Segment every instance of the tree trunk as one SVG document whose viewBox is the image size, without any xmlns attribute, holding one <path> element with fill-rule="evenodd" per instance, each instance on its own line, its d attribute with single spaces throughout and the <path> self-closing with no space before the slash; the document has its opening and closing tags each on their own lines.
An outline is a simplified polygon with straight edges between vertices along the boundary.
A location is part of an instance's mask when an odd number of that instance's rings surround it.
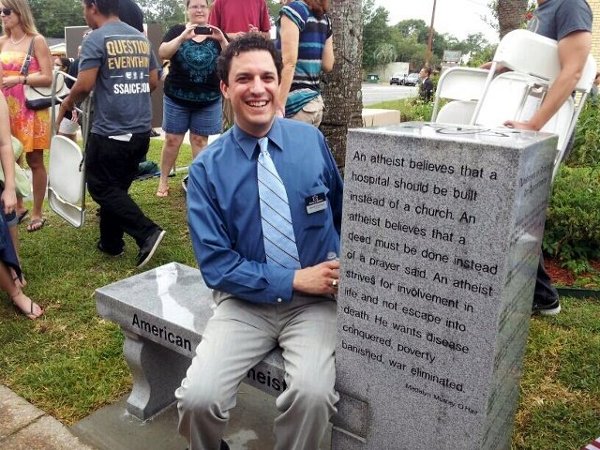
<svg viewBox="0 0 600 450">
<path fill-rule="evenodd" d="M 335 63 L 333 71 L 324 77 L 325 87 L 322 91 L 326 108 L 321 128 L 326 137 L 339 167 L 343 167 L 345 160 L 347 131 L 349 127 L 362 127 L 361 63 L 362 59 L 362 0 L 331 0 L 330 16 L 332 20 Z"/>
<path fill-rule="evenodd" d="M 498 0 L 497 3 L 496 8 L 499 25 L 500 40 L 509 32 L 516 29 L 521 28 L 527 8 L 528 4 L 527 0 Z"/>
</svg>

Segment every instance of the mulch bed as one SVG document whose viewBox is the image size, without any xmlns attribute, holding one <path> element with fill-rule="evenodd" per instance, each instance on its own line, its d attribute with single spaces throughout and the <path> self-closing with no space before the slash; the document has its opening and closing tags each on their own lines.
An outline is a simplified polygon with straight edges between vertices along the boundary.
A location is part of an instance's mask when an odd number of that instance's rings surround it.
<svg viewBox="0 0 600 450">
<path fill-rule="evenodd" d="M 571 271 L 560 266 L 557 260 L 545 256 L 544 259 L 545 267 L 555 285 L 568 287 L 574 285 L 578 279 L 595 277 L 600 278 L 598 274 L 600 271 L 600 261 L 591 261 L 590 265 L 598 272 L 594 274 L 586 272 L 581 274 L 575 275 Z"/>
</svg>

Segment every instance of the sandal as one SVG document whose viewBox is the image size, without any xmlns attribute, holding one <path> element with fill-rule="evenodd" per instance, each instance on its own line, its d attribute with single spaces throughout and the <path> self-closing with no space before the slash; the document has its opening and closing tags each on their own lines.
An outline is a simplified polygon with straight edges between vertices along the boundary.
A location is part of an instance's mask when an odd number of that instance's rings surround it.
<svg viewBox="0 0 600 450">
<path fill-rule="evenodd" d="M 17 214 L 17 223 L 20 224 L 21 224 L 28 214 L 30 210 L 26 209 Z"/>
<path fill-rule="evenodd" d="M 44 310 L 40 306 L 35 303 L 31 299 L 21 292 L 15 296 L 10 298 L 14 306 L 22 312 L 25 316 L 31 320 L 34 320 L 44 314 Z M 15 300 L 16 296 L 17 297 L 21 295 L 26 298 L 29 302 L 29 311 L 21 307 Z M 40 312 L 37 313 L 33 310 L 37 307 Z"/>
<path fill-rule="evenodd" d="M 159 185 L 159 188 L 157 189 L 156 196 L 160 198 L 164 198 L 168 196 L 169 194 L 169 189 L 168 185 L 166 188 L 161 189 Z"/>
<path fill-rule="evenodd" d="M 29 232 L 33 232 L 41 230 L 44 226 L 46 222 L 46 218 L 40 218 L 36 219 L 32 219 L 27 226 L 27 231 Z"/>
</svg>

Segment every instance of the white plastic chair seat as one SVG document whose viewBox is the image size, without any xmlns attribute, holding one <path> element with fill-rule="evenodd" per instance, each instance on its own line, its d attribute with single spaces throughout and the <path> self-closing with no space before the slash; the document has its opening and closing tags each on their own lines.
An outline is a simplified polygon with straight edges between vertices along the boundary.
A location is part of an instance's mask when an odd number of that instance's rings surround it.
<svg viewBox="0 0 600 450">
<path fill-rule="evenodd" d="M 464 102 L 475 102 L 480 99 L 484 92 L 486 79 L 488 72 L 485 70 L 472 68 L 454 67 L 444 71 L 439 80 L 437 86 L 431 120 L 435 122 L 454 123 L 469 123 L 472 115 L 468 117 L 464 114 L 465 110 L 457 105 L 446 108 L 446 115 L 455 108 L 454 111 L 461 114 L 461 118 L 467 117 L 467 122 L 460 122 L 458 117 L 453 119 L 447 115 L 445 116 L 444 120 L 438 119 L 440 99 L 456 100 Z"/>
<path fill-rule="evenodd" d="M 56 135 L 52 138 L 49 161 L 48 176 L 48 202 L 53 211 L 75 227 L 81 227 L 84 221 L 85 181 L 85 174 L 83 168 L 83 155 L 78 144 L 63 136 Z"/>
<path fill-rule="evenodd" d="M 463 124 L 469 124 L 475 110 L 477 103 L 476 101 L 466 101 L 456 100 L 448 103 L 441 108 L 435 119 L 435 123 L 456 124 L 458 125 Z"/>
<path fill-rule="evenodd" d="M 436 92 L 439 97 L 448 99 L 470 101 L 480 99 L 484 89 L 486 79 L 488 74 L 487 70 L 472 68 L 453 67 L 447 70 L 440 76 Z"/>
<path fill-rule="evenodd" d="M 531 104 L 534 102 L 534 98 L 527 99 L 527 94 L 531 86 L 538 85 L 547 90 L 547 81 L 527 74 L 516 72 L 508 72 L 497 76 L 492 81 L 485 95 L 481 101 L 480 111 L 478 115 L 475 119 L 475 124 L 490 127 L 501 127 L 506 120 L 512 120 L 527 121 L 540 106 L 542 98 L 541 96 L 537 105 Z"/>
</svg>

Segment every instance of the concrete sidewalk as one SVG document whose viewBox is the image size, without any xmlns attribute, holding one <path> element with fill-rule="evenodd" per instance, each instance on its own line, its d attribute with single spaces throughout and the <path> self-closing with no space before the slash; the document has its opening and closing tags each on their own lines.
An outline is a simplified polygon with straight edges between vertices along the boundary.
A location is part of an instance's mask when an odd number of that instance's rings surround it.
<svg viewBox="0 0 600 450">
<path fill-rule="evenodd" d="M 174 404 L 144 423 L 126 412 L 126 396 L 114 404 L 103 407 L 69 428 L 23 399 L 4 386 L 0 385 L 0 449 L 5 450 L 184 450 L 187 446 L 186 440 L 177 433 L 177 411 Z M 274 398 L 250 386 L 242 384 L 237 399 L 237 405 L 231 412 L 231 416 L 224 437 L 232 450 L 262 450 L 273 448 L 274 442 L 272 431 L 274 418 L 278 415 Z M 330 450 L 331 434 L 331 423 L 322 443 L 319 450 Z"/>
<path fill-rule="evenodd" d="M 68 430 L 65 426 L 55 419 L 29 403 L 4 386 L 0 385 L 0 448 L 4 450 L 94 450 L 94 448 L 84 444 Z"/>
</svg>

